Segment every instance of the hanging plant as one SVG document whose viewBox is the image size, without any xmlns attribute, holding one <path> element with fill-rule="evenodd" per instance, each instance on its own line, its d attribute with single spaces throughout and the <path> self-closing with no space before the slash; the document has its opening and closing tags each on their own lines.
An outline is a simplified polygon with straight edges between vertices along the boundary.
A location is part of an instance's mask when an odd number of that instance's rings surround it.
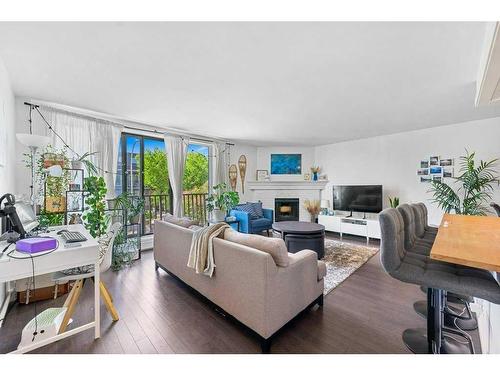
<svg viewBox="0 0 500 375">
<path fill-rule="evenodd" d="M 96 238 L 104 234 L 107 228 L 107 222 L 105 212 L 105 196 L 107 191 L 105 182 L 103 177 L 90 176 L 84 179 L 85 201 L 86 205 L 85 212 L 83 216 L 85 226 L 92 236 Z"/>
</svg>

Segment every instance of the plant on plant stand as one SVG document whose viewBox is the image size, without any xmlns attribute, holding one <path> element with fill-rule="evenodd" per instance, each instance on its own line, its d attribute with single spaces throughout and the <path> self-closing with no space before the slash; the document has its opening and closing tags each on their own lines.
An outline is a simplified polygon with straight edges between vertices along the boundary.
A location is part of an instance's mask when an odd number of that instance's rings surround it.
<svg viewBox="0 0 500 375">
<path fill-rule="evenodd" d="M 38 161 L 35 174 L 39 174 L 39 178 L 45 185 L 45 194 L 44 211 L 51 214 L 65 212 L 66 210 L 66 198 L 65 194 L 68 188 L 71 178 L 69 171 L 66 169 L 68 166 L 68 160 L 65 149 L 58 150 L 48 145 Z M 48 168 L 55 166 L 58 165 L 62 168 L 62 176 L 52 176 L 46 172 Z"/>
<path fill-rule="evenodd" d="M 433 194 L 433 201 L 448 214 L 453 211 L 457 214 L 466 215 L 485 216 L 488 211 L 486 206 L 492 198 L 493 186 L 500 183 L 499 177 L 495 169 L 498 158 L 485 162 L 480 159 L 479 164 L 475 164 L 475 152 L 469 153 L 466 149 L 466 155 L 460 158 L 460 168 L 458 177 L 453 178 L 458 186 L 455 190 L 446 183 L 435 180 L 431 181 L 432 186 L 429 191 Z"/>
<path fill-rule="evenodd" d="M 90 176 L 94 176 L 98 174 L 98 172 L 97 168 L 92 162 L 89 158 L 92 156 L 97 154 L 97 152 L 87 152 L 70 162 L 73 169 L 82 169 L 84 165 L 89 175 Z"/>
<path fill-rule="evenodd" d="M 85 201 L 86 205 L 85 212 L 83 216 L 85 226 L 92 236 L 95 238 L 99 237 L 105 233 L 107 228 L 107 222 L 105 214 L 105 196 L 107 191 L 105 182 L 103 177 L 92 176 L 84 178 Z"/>
<path fill-rule="evenodd" d="M 239 196 L 238 192 L 233 191 L 229 191 L 225 182 L 217 185 L 213 186 L 213 193 L 208 196 L 206 200 L 207 209 L 211 215 L 211 219 L 215 221 L 224 221 L 230 210 L 236 206 L 239 202 Z"/>
</svg>

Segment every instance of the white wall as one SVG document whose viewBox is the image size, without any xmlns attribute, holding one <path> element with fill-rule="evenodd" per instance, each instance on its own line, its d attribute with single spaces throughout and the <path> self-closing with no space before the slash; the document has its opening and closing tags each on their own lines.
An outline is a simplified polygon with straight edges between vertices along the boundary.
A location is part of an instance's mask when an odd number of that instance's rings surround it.
<svg viewBox="0 0 500 375">
<path fill-rule="evenodd" d="M 271 154 L 302 154 L 302 175 L 271 175 L 271 181 L 292 181 L 303 180 L 303 174 L 310 173 L 310 169 L 314 164 L 314 147 L 309 147 L 297 146 L 295 147 L 292 146 L 288 147 L 257 147 L 257 169 L 268 170 L 271 174 Z M 255 175 L 254 173 L 253 180 L 256 179 Z"/>
<path fill-rule="evenodd" d="M 252 201 L 252 196 L 251 192 L 247 189 L 246 182 L 249 181 L 254 181 L 257 167 L 257 147 L 249 145 L 241 144 L 235 144 L 235 146 L 231 147 L 230 158 L 230 164 L 235 164 L 238 168 L 238 160 L 241 155 L 245 155 L 247 160 L 247 166 L 245 178 L 244 194 L 242 187 L 241 179 L 238 170 L 238 176 L 236 190 L 239 193 L 241 202 Z"/>
<path fill-rule="evenodd" d="M 15 148 L 16 141 L 15 140 L 15 102 L 13 93 L 10 84 L 9 77 L 2 60 L 0 60 L 0 137 L 7 137 L 4 139 L 0 140 L 0 147 L 7 147 L 0 150 L 5 157 L 6 164 L 0 167 L 0 196 L 6 193 L 17 193 L 15 181 L 15 159 L 17 156 Z M 3 302 L 5 294 L 5 285 L 0 284 L 0 308 Z"/>
<path fill-rule="evenodd" d="M 428 192 L 429 184 L 420 182 L 420 178 L 416 174 L 420 161 L 434 155 L 449 158 L 454 158 L 457 163 L 459 157 L 465 153 L 465 148 L 471 151 L 476 151 L 477 158 L 487 160 L 500 157 L 500 118 L 495 118 L 484 120 L 476 121 L 410 132 L 315 147 L 315 162 L 323 168 L 330 181 L 323 193 L 323 198 L 331 200 L 333 184 L 382 184 L 384 192 L 384 207 L 388 206 L 388 196 L 400 196 L 401 203 L 423 201 L 429 206 L 430 223 L 437 224 L 441 221 L 442 213 L 438 207 L 430 202 L 432 196 Z M 500 201 L 500 189 L 496 188 L 494 200 Z M 455 171 L 459 170 L 455 165 Z"/>
<path fill-rule="evenodd" d="M 384 191 L 384 207 L 388 206 L 387 196 L 400 196 L 401 203 L 423 201 L 429 206 L 430 223 L 439 224 L 443 212 L 434 204 L 430 203 L 429 184 L 420 183 L 416 171 L 419 167 L 420 160 L 435 155 L 456 159 L 465 153 L 465 148 L 471 151 L 475 151 L 478 159 L 488 160 L 500 157 L 500 117 L 486 120 L 474 121 L 429 129 L 315 147 L 315 162 L 323 168 L 330 181 L 323 193 L 323 198 L 331 200 L 333 184 L 382 184 Z M 480 330 L 483 352 L 500 353 L 500 307 L 481 300 L 482 312 L 479 316 Z M 496 186 L 493 200 L 500 203 L 500 189 Z"/>
</svg>

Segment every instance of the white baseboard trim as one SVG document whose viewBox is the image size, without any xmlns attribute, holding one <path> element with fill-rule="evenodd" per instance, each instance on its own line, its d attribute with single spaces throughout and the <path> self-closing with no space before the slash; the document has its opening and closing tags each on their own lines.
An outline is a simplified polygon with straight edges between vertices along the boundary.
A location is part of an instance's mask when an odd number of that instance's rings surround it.
<svg viewBox="0 0 500 375">
<path fill-rule="evenodd" d="M 481 347 L 482 354 L 490 354 L 490 322 L 489 309 L 488 302 L 476 299 L 475 299 L 474 303 L 471 303 L 471 309 L 476 315 L 478 323 L 478 330 Z"/>
</svg>

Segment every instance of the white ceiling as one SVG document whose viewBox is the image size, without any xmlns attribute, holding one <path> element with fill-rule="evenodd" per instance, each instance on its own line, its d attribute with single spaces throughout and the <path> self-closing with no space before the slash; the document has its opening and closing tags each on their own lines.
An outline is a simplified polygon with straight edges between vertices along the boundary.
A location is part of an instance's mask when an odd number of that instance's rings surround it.
<svg viewBox="0 0 500 375">
<path fill-rule="evenodd" d="M 500 116 L 500 107 L 474 109 L 475 84 L 486 25 L 482 23 L 0 23 L 0 54 L 10 74 L 14 92 L 18 95 L 94 110 L 153 124 L 256 144 L 292 144 L 315 145 L 443 125 L 483 118 Z"/>
</svg>

